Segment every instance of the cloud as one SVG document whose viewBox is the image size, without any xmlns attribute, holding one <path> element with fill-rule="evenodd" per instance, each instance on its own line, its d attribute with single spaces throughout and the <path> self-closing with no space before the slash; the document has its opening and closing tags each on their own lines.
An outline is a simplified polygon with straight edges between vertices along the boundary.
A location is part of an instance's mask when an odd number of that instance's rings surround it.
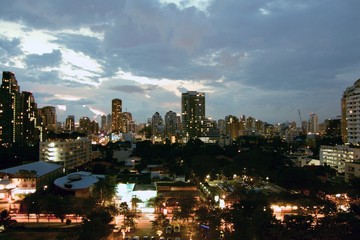
<svg viewBox="0 0 360 240">
<path fill-rule="evenodd" d="M 60 63 L 62 58 L 61 53 L 59 50 L 54 50 L 50 53 L 45 53 L 40 55 L 36 54 L 33 54 L 27 55 L 25 60 L 27 64 L 28 68 L 38 68 L 51 67 L 58 66 Z"/>
<path fill-rule="evenodd" d="M 67 106 L 64 114 L 95 114 L 91 109 L 81 107 L 85 105 L 103 112 L 111 112 L 111 98 L 121 97 L 128 110 L 138 119 L 145 119 L 156 111 L 167 112 L 167 107 L 180 112 L 181 93 L 190 89 L 206 92 L 207 115 L 212 115 L 214 119 L 230 114 L 236 115 L 241 113 L 272 121 L 297 119 L 297 112 L 289 114 L 300 107 L 305 112 L 319 112 L 323 118 L 339 114 L 339 99 L 343 90 L 358 78 L 360 63 L 360 34 L 355 23 L 360 21 L 358 12 L 360 2 L 355 0 L 343 1 L 330 0 L 306 1 L 270 0 L 263 1 L 221 0 L 151 0 L 125 1 L 109 0 L 104 4 L 96 0 L 80 1 L 51 1 L 41 0 L 33 2 L 22 0 L 16 1 L 4 0 L 0 14 L 0 69 L 14 71 L 22 89 L 34 92 L 38 104 L 53 104 Z M 55 96 L 76 96 L 79 101 L 70 101 Z"/>
</svg>

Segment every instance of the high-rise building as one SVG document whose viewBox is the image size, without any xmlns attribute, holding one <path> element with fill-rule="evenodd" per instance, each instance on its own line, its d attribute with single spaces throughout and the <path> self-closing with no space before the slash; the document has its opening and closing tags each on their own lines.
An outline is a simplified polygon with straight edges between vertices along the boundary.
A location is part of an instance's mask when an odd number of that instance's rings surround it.
<svg viewBox="0 0 360 240">
<path fill-rule="evenodd" d="M 120 99 L 113 99 L 112 102 L 112 124 L 111 131 L 114 132 L 121 132 L 122 128 L 122 100 Z"/>
<path fill-rule="evenodd" d="M 240 136 L 239 126 L 240 128 L 239 119 L 235 116 L 230 115 L 225 117 L 225 121 L 226 125 L 225 130 L 226 135 L 231 136 L 231 139 L 235 139 Z"/>
<path fill-rule="evenodd" d="M 151 120 L 151 124 L 152 134 L 154 136 L 161 136 L 163 133 L 163 119 L 161 115 L 157 112 L 152 116 Z"/>
<path fill-rule="evenodd" d="M 169 136 L 173 135 L 179 130 L 178 125 L 177 119 L 177 115 L 176 113 L 172 111 L 168 111 L 165 115 L 165 119 L 164 120 L 165 122 L 164 133 L 166 137 L 171 137 Z"/>
<path fill-rule="evenodd" d="M 2 84 L 0 90 L 0 142 L 5 143 L 23 143 L 23 116 L 22 97 L 19 86 L 14 73 L 4 71 L 3 73 Z"/>
<path fill-rule="evenodd" d="M 39 142 L 39 138 L 40 132 L 37 125 L 37 107 L 33 94 L 30 92 L 22 92 L 22 96 L 23 118 L 23 140 L 26 145 L 33 145 Z"/>
<path fill-rule="evenodd" d="M 308 132 L 313 133 L 318 133 L 319 131 L 318 116 L 316 114 L 312 113 L 310 113 L 309 118 L 309 128 Z"/>
<path fill-rule="evenodd" d="M 105 114 L 101 116 L 101 130 L 104 131 L 106 130 L 107 122 L 107 117 Z"/>
<path fill-rule="evenodd" d="M 90 121 L 89 117 L 81 117 L 79 120 L 79 128 L 78 132 L 86 134 L 88 134 L 92 133 L 93 128 L 92 126 L 91 119 Z"/>
<path fill-rule="evenodd" d="M 73 138 L 60 139 L 56 138 L 52 139 L 48 139 L 45 141 L 40 142 L 39 151 L 39 157 L 40 161 L 54 163 L 62 165 L 65 171 L 73 169 L 86 163 L 91 161 L 91 152 L 92 154 L 91 146 L 91 142 L 88 138 L 81 138 L 71 139 Z"/>
<path fill-rule="evenodd" d="M 187 137 L 191 138 L 196 137 L 200 137 L 202 132 L 202 123 L 205 119 L 205 93 L 201 92 L 193 91 L 189 91 L 186 93 L 182 93 L 182 125 L 184 137 Z"/>
<path fill-rule="evenodd" d="M 65 130 L 67 131 L 71 131 L 69 132 L 75 131 L 75 116 L 73 115 L 68 115 L 65 122 Z"/>
<path fill-rule="evenodd" d="M 44 131 L 47 132 L 51 131 L 55 132 L 57 128 L 56 126 L 57 122 L 56 113 L 56 108 L 52 106 L 46 106 L 38 110 L 39 112 L 39 117 L 41 121 L 42 126 Z"/>
<path fill-rule="evenodd" d="M 126 133 L 133 132 L 134 128 L 133 127 L 133 121 L 132 114 L 129 112 L 123 112 L 121 115 L 122 125 L 122 129 L 120 130 L 124 133 Z"/>
<path fill-rule="evenodd" d="M 324 122 L 324 135 L 328 136 L 329 137 L 340 137 L 341 135 L 341 117 L 340 116 L 330 119 L 326 119 Z"/>
<path fill-rule="evenodd" d="M 344 92 L 342 97 L 341 104 L 342 115 L 341 124 L 342 130 L 341 130 L 344 143 L 349 143 L 359 145 L 360 141 L 360 78 L 351 86 L 347 88 Z"/>
</svg>

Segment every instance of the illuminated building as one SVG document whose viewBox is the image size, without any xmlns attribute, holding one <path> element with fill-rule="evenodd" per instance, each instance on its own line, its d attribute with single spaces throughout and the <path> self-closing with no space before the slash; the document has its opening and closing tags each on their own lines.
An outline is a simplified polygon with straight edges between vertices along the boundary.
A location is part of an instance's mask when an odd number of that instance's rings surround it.
<svg viewBox="0 0 360 240">
<path fill-rule="evenodd" d="M 75 116 L 73 115 L 68 115 L 67 119 L 66 117 L 65 126 L 65 130 L 70 132 L 75 131 Z"/>
<path fill-rule="evenodd" d="M 352 179 L 356 178 L 360 178 L 360 164 L 359 162 L 355 162 L 351 163 L 350 162 L 346 162 L 345 165 L 345 181 L 347 182 L 351 180 Z"/>
<path fill-rule="evenodd" d="M 107 124 L 107 116 L 106 115 L 102 115 L 101 118 L 101 130 L 104 131 L 106 130 Z"/>
<path fill-rule="evenodd" d="M 124 133 L 134 132 L 135 130 L 134 123 L 132 118 L 132 114 L 129 112 L 124 112 L 121 114 L 122 126 L 122 130 L 120 130 Z"/>
<path fill-rule="evenodd" d="M 37 129 L 37 106 L 33 94 L 30 92 L 20 92 L 20 88 L 14 74 L 11 72 L 3 72 L 2 84 L 0 90 L 0 143 L 13 143 L 31 145 L 38 143 L 39 139 L 39 129 Z"/>
<path fill-rule="evenodd" d="M 23 143 L 23 115 L 22 102 L 20 88 L 13 72 L 3 72 L 2 84 L 0 90 L 0 143 Z"/>
<path fill-rule="evenodd" d="M 318 116 L 316 114 L 312 113 L 309 116 L 310 120 L 309 118 L 309 131 L 307 132 L 314 133 L 318 133 L 319 131 Z"/>
<path fill-rule="evenodd" d="M 122 129 L 122 100 L 120 99 L 113 99 L 112 102 L 112 124 L 111 131 L 114 132 L 120 133 Z"/>
<path fill-rule="evenodd" d="M 230 136 L 231 136 L 232 139 L 237 139 L 235 138 L 239 137 L 240 132 L 240 128 L 239 119 L 235 116 L 230 115 L 225 117 L 225 133 Z"/>
<path fill-rule="evenodd" d="M 93 187 L 99 180 L 100 179 L 105 179 L 105 175 L 96 175 L 89 172 L 86 172 L 81 171 L 77 172 L 71 173 L 65 176 L 58 178 L 54 181 L 54 185 L 58 188 L 62 189 L 64 191 L 71 192 L 75 197 L 80 198 L 87 198 L 91 196 Z"/>
<path fill-rule="evenodd" d="M 35 102 L 35 100 L 32 93 L 30 92 L 22 92 L 22 96 L 23 116 L 23 142 L 27 145 L 33 145 L 38 143 L 39 142 L 39 138 L 40 132 L 37 125 L 37 106 Z"/>
<path fill-rule="evenodd" d="M 60 176 L 62 173 L 62 166 L 57 164 L 43 162 L 43 161 L 36 162 L 0 170 L 0 200 L 8 199 L 9 200 L 18 200 L 22 198 L 26 194 L 35 192 L 37 189 L 44 188 L 52 184 L 53 180 Z"/>
<path fill-rule="evenodd" d="M 44 133 L 51 132 L 56 132 L 57 128 L 56 125 L 57 121 L 56 116 L 56 108 L 52 106 L 46 106 L 42 108 L 41 108 L 38 110 L 41 123 L 42 127 Z"/>
<path fill-rule="evenodd" d="M 202 123 L 205 119 L 205 93 L 194 91 L 189 91 L 186 93 L 182 93 L 182 106 L 181 104 L 182 112 L 182 126 L 184 137 L 189 138 L 193 138 L 200 137 L 202 132 Z"/>
<path fill-rule="evenodd" d="M 92 131 L 92 127 L 91 120 L 87 117 L 81 117 L 79 120 L 79 127 L 78 132 L 86 134 L 90 134 Z"/>
<path fill-rule="evenodd" d="M 62 165 L 65 171 L 73 169 L 86 163 L 91 161 L 92 148 L 91 147 L 91 141 L 87 138 L 82 138 L 72 139 L 49 139 L 46 141 L 40 143 L 39 151 L 40 151 L 39 157 L 40 161 L 54 163 Z"/>
<path fill-rule="evenodd" d="M 360 148 L 353 148 L 349 146 L 345 145 L 329 146 L 322 145 L 320 149 L 320 162 L 328 165 L 336 170 L 340 173 L 344 173 L 345 171 L 345 163 L 348 163 L 355 162 L 360 160 Z"/>
<path fill-rule="evenodd" d="M 342 118 L 342 135 L 344 143 L 349 143 L 358 145 L 360 142 L 360 79 L 354 83 L 354 85 L 349 87 L 344 91 L 341 102 Z"/>
</svg>

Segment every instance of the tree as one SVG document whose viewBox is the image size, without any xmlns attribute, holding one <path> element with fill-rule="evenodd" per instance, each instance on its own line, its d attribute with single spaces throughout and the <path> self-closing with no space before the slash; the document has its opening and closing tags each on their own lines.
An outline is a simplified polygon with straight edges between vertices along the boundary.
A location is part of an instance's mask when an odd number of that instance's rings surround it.
<svg viewBox="0 0 360 240">
<path fill-rule="evenodd" d="M 72 213 L 71 211 L 72 209 L 72 204 L 71 197 L 69 196 L 63 197 L 55 195 L 49 195 L 47 199 L 48 207 L 48 211 L 53 214 L 54 214 L 55 217 L 60 219 L 62 223 L 63 223 L 66 217 L 66 215 Z"/>
<path fill-rule="evenodd" d="M 143 201 L 135 196 L 134 195 L 131 199 L 131 207 L 132 211 L 136 211 L 135 212 L 137 211 L 138 203 L 140 203 Z"/>
<path fill-rule="evenodd" d="M 197 204 L 197 200 L 193 197 L 183 197 L 179 203 L 178 205 L 179 209 L 176 209 L 175 213 L 174 211 L 174 217 L 188 221 L 188 218 L 191 217 L 194 212 L 194 209 Z"/>
<path fill-rule="evenodd" d="M 108 175 L 104 178 L 106 179 L 100 178 L 99 180 L 94 186 L 93 193 L 92 191 L 93 197 L 94 197 L 98 199 L 101 203 L 110 202 L 115 195 L 116 191 L 116 178 L 117 177 Z"/>
<path fill-rule="evenodd" d="M 84 219 L 82 226 L 82 230 L 79 237 L 79 240 L 96 240 L 106 238 L 111 233 L 112 229 L 111 225 L 110 224 L 113 219 L 113 217 L 111 214 L 112 210 L 109 208 L 101 206 L 98 205 L 94 210 L 87 214 L 87 215 Z"/>
<path fill-rule="evenodd" d="M 265 195 L 259 193 L 250 193 L 243 199 L 233 204 L 231 209 L 229 209 L 226 215 L 225 221 L 233 224 L 233 228 L 235 231 L 227 233 L 229 235 L 229 239 L 274 239 L 281 239 L 282 232 L 280 224 L 278 220 L 276 220 L 270 207 Z"/>
<path fill-rule="evenodd" d="M 162 207 L 164 206 L 165 200 L 164 198 L 160 196 L 155 196 L 157 197 L 150 198 L 148 201 L 148 205 L 154 207 L 155 209 L 155 213 L 161 213 L 162 211 Z"/>
</svg>

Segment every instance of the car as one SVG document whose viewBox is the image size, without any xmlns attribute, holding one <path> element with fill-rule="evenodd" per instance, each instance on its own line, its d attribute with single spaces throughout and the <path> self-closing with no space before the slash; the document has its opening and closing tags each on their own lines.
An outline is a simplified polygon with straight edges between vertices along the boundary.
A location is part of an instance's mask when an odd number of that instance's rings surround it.
<svg viewBox="0 0 360 240">
<path fill-rule="evenodd" d="M 179 233 L 180 231 L 180 226 L 179 225 L 175 225 L 174 227 L 174 231 L 175 233 Z"/>
<path fill-rule="evenodd" d="M 167 240 L 172 240 L 171 237 L 168 237 Z"/>
<path fill-rule="evenodd" d="M 175 240 L 181 240 L 181 238 L 179 237 L 175 237 Z"/>
<path fill-rule="evenodd" d="M 165 238 L 164 237 L 160 237 L 159 240 L 165 240 Z"/>
<path fill-rule="evenodd" d="M 115 232 L 115 233 L 120 231 L 121 229 L 121 227 L 120 226 L 116 226 L 113 228 L 113 232 Z"/>
<path fill-rule="evenodd" d="M 151 236 L 150 240 L 155 240 L 155 237 L 153 236 Z"/>
<path fill-rule="evenodd" d="M 140 237 L 139 236 L 135 236 L 131 239 L 134 240 L 140 240 Z"/>
<path fill-rule="evenodd" d="M 148 240 L 150 238 L 147 236 L 143 236 L 143 240 Z"/>
<path fill-rule="evenodd" d="M 166 233 L 171 233 L 172 231 L 172 226 L 170 225 L 166 227 Z"/>
</svg>

